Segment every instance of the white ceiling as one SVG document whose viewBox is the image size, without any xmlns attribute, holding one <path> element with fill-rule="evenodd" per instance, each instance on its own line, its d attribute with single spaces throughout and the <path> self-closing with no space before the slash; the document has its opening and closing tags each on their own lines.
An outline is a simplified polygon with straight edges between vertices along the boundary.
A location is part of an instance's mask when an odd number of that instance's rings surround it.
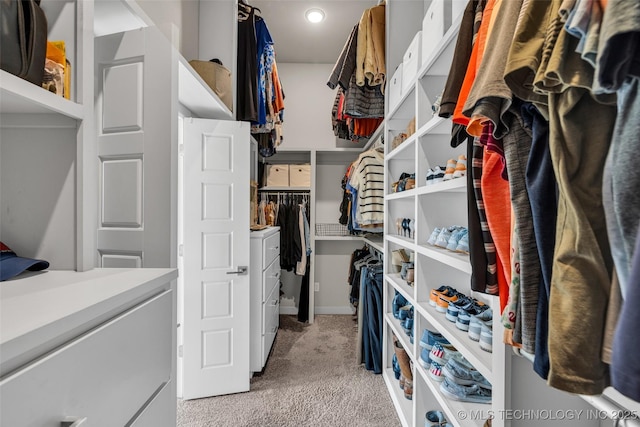
<svg viewBox="0 0 640 427">
<path fill-rule="evenodd" d="M 277 61 L 283 63 L 321 63 L 334 64 L 337 60 L 340 53 L 354 25 L 358 23 L 363 11 L 377 4 L 378 0 L 350 0 L 346 1 L 336 0 L 248 0 L 249 4 L 259 8 L 274 41 Z M 325 20 L 318 24 L 309 23 L 305 18 L 305 12 L 312 8 L 319 8 L 325 11 Z"/>
</svg>

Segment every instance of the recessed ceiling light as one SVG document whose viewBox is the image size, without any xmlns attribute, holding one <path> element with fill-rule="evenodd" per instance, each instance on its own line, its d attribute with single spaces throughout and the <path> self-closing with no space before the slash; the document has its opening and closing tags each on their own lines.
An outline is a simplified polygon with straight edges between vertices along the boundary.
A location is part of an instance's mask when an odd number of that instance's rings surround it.
<svg viewBox="0 0 640 427">
<path fill-rule="evenodd" d="M 308 21 L 312 23 L 318 23 L 324 20 L 325 16 L 325 15 L 324 11 L 320 9 L 314 8 L 315 9 L 310 9 L 306 11 L 305 16 Z"/>
</svg>

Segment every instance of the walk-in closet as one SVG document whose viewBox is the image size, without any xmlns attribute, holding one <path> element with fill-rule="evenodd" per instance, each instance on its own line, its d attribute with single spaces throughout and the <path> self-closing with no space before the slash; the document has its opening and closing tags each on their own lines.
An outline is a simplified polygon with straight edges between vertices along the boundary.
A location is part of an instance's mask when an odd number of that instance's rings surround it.
<svg viewBox="0 0 640 427">
<path fill-rule="evenodd" d="M 0 8 L 0 426 L 210 427 L 299 426 L 425 427 L 640 426 L 640 365 L 635 336 L 640 320 L 634 305 L 640 289 L 640 211 L 632 149 L 639 136 L 640 5 L 632 0 L 6 0 Z"/>
</svg>

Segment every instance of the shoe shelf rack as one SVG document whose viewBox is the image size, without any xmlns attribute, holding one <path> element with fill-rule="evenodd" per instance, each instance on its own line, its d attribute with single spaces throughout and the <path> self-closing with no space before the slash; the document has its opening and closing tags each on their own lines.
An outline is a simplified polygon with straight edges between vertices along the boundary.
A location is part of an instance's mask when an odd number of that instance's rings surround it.
<svg viewBox="0 0 640 427">
<path fill-rule="evenodd" d="M 493 353 L 487 352 L 429 303 L 430 290 L 443 285 L 448 285 L 495 308 L 494 313 L 498 313 L 498 298 L 470 291 L 471 269 L 469 255 L 430 245 L 427 241 L 435 227 L 467 226 L 467 187 L 466 176 L 428 185 L 426 179 L 428 170 L 466 153 L 466 144 L 453 149 L 450 145 L 451 121 L 433 114 L 432 106 L 444 88 L 452 59 L 461 19 L 460 14 L 452 23 L 427 58 L 419 62 L 418 70 L 408 83 L 403 81 L 404 90 L 396 104 L 387 107 L 385 123 L 385 141 L 392 141 L 415 117 L 416 131 L 394 149 L 387 143 L 385 157 L 385 244 L 383 375 L 402 424 L 406 427 L 425 425 L 425 413 L 431 410 L 442 410 L 448 422 L 455 426 L 481 426 L 485 421 L 469 415 L 496 413 L 508 407 L 506 374 L 510 369 L 510 358 L 501 342 L 503 330 L 497 315 L 493 320 Z M 440 391 L 440 385 L 420 363 L 420 339 L 425 329 L 441 333 L 492 385 L 492 404 L 475 403 L 451 399 Z M 411 43 L 421 26 L 424 12 L 430 3 L 392 1 L 387 2 L 388 24 L 393 31 L 388 31 L 387 47 L 390 71 L 401 62 L 403 53 Z M 393 334 L 398 338 L 411 360 L 413 381 L 412 400 L 407 400 L 391 367 L 394 353 Z M 413 341 L 392 313 L 392 302 L 397 291 L 413 306 Z M 392 251 L 401 249 L 412 255 L 414 263 L 414 281 L 411 286 L 392 268 Z M 393 193 L 392 185 L 403 173 L 415 174 L 416 188 Z M 396 229 L 397 220 L 408 217 L 413 223 L 413 236 L 401 236 Z M 505 426 L 504 420 L 495 418 L 493 426 Z"/>
</svg>

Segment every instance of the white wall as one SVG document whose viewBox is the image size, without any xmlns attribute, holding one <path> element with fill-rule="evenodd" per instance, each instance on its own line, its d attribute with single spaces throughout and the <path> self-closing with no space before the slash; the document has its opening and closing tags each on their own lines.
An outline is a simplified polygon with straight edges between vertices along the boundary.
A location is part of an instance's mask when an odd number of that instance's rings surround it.
<svg viewBox="0 0 640 427">
<path fill-rule="evenodd" d="M 198 31 L 199 9 L 199 1 L 195 0 L 138 0 L 137 2 L 144 11 L 164 33 L 170 27 L 166 24 L 174 24 L 178 30 L 179 36 L 179 52 L 188 60 L 194 59 L 198 57 Z M 170 34 L 165 34 L 170 40 Z"/>
<path fill-rule="evenodd" d="M 331 111 L 336 91 L 329 88 L 326 84 L 333 68 L 333 64 L 317 64 L 283 63 L 277 62 L 278 71 L 285 95 L 285 108 L 283 130 L 284 139 L 281 148 L 283 150 L 307 148 L 326 149 L 336 148 L 336 139 L 331 128 Z"/>
</svg>

